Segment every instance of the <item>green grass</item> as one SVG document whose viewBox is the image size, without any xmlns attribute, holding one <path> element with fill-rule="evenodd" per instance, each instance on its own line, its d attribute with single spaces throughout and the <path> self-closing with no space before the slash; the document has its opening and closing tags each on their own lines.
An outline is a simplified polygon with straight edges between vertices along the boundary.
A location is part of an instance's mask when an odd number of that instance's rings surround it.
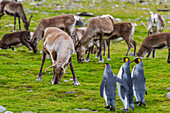
<svg viewBox="0 0 170 113">
<path fill-rule="evenodd" d="M 43 74 L 42 81 L 36 82 L 37 75 L 39 72 L 41 61 L 42 54 L 37 53 L 35 54 L 29 50 L 25 47 L 16 48 L 16 51 L 8 50 L 0 50 L 0 105 L 4 106 L 8 111 L 16 112 L 20 113 L 24 111 L 30 111 L 39 113 L 70 112 L 83 112 L 87 113 L 91 111 L 81 111 L 75 110 L 75 108 L 84 109 L 88 109 L 93 111 L 104 112 L 109 112 L 102 106 L 106 106 L 104 99 L 100 97 L 99 89 L 103 76 L 104 69 L 103 64 L 108 62 L 111 66 L 113 72 L 116 76 L 120 68 L 123 63 L 119 58 L 124 57 L 127 51 L 127 44 L 123 41 L 119 43 L 111 44 L 111 61 L 106 61 L 106 57 L 104 57 L 105 62 L 103 63 L 98 63 L 98 59 L 94 59 L 95 55 L 90 55 L 91 61 L 87 63 L 78 64 L 76 60 L 76 56 L 77 55 L 73 54 L 73 64 L 76 76 L 82 86 L 74 86 L 72 80 L 71 82 L 72 75 L 68 66 L 66 73 L 62 79 L 60 85 L 52 85 L 50 81 L 51 81 L 52 77 L 52 69 L 49 69 L 45 74 L 44 69 L 51 65 L 51 61 L 48 59 L 46 59 L 43 70 Z M 149 8 L 153 11 L 156 11 L 156 8 L 164 8 L 164 5 L 158 5 L 152 4 L 148 6 L 143 5 L 139 4 L 133 5 L 129 3 L 113 2 L 110 0 L 107 1 L 103 0 L 93 5 L 90 0 L 79 2 L 74 2 L 74 0 L 71 0 L 67 3 L 66 0 L 58 1 L 48 0 L 45 2 L 34 2 L 36 3 L 40 3 L 39 7 L 29 5 L 31 1 L 25 1 L 23 5 L 25 9 L 29 8 L 33 12 L 33 16 L 30 28 L 30 31 L 34 32 L 34 29 L 38 24 L 41 19 L 63 14 L 74 14 L 85 11 L 94 13 L 96 16 L 104 14 L 110 14 L 115 18 L 119 18 L 123 21 L 137 23 L 134 39 L 138 44 L 136 49 L 138 50 L 144 38 L 148 34 L 144 26 L 140 26 L 140 21 L 142 20 L 146 25 L 147 23 L 146 17 L 149 17 L 149 11 L 141 10 L 136 10 L 143 8 Z M 146 86 L 148 94 L 145 98 L 146 102 L 146 106 L 139 107 L 135 105 L 135 111 L 130 110 L 129 112 L 139 113 L 148 112 L 153 112 L 151 113 L 160 112 L 170 112 L 170 99 L 165 97 L 169 90 L 164 89 L 170 86 L 170 64 L 167 63 L 168 49 L 162 50 L 157 50 L 157 55 L 155 59 L 151 58 L 143 58 L 144 66 L 144 71 L 146 79 Z M 13 24 L 13 17 L 7 16 L 5 15 L 1 18 L 0 23 L 1 27 L 0 32 L 0 36 L 1 38 L 4 34 L 12 32 L 13 27 L 5 28 L 4 26 L 9 24 Z M 118 109 L 123 107 L 123 104 L 117 95 L 116 97 L 116 112 L 123 112 Z M 70 7 L 74 4 L 74 8 L 70 9 L 54 10 L 56 8 L 56 4 L 59 4 L 64 7 L 66 6 Z M 166 19 L 166 26 L 163 32 L 170 32 L 170 31 L 166 28 L 170 26 L 168 23 L 170 20 Z M 160 14 L 168 17 L 169 12 L 159 12 Z M 42 40 L 39 45 L 39 52 L 42 47 Z M 136 57 L 129 56 L 132 61 Z M 137 21 L 134 20 L 139 17 L 142 18 Z M 135 64 L 131 64 L 131 71 L 132 69 Z M 40 12 L 47 12 L 50 14 L 44 14 Z M 119 7 L 115 7 L 115 3 L 119 5 Z M 31 14 L 27 14 L 28 19 Z M 64 82 L 64 80 L 69 80 L 69 82 Z M 72 92 L 74 93 L 67 94 L 67 92 Z M 88 22 L 88 18 L 86 17 L 86 22 Z M 122 5 L 126 5 L 126 7 L 122 7 Z M 22 23 L 21 27 L 24 28 Z M 133 49 L 129 52 L 132 53 Z M 16 23 L 18 29 L 18 22 L 17 24 Z"/>
</svg>

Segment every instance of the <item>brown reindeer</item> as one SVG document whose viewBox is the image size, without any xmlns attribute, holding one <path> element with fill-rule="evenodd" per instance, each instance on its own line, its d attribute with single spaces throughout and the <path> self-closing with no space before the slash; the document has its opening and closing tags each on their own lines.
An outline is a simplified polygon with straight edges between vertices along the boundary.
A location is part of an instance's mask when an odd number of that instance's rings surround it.
<svg viewBox="0 0 170 113">
<path fill-rule="evenodd" d="M 110 40 L 117 41 L 115 42 L 119 41 L 120 38 L 123 38 L 128 46 L 128 50 L 126 54 L 126 56 L 128 56 L 131 48 L 132 48 L 131 42 L 133 44 L 134 48 L 134 57 L 136 54 L 136 48 L 137 44 L 134 40 L 133 37 L 135 30 L 135 24 L 127 22 L 121 22 L 119 23 L 114 24 L 114 29 L 115 29 L 111 35 L 109 39 L 107 39 L 108 51 L 108 56 L 107 60 L 111 60 L 110 55 Z"/>
<path fill-rule="evenodd" d="M 78 16 L 71 15 L 67 14 L 69 15 L 61 15 L 49 18 L 45 18 L 41 20 L 37 27 L 35 31 L 32 39 L 31 40 L 32 45 L 36 48 L 34 51 L 35 52 L 39 51 L 38 50 L 38 43 L 41 42 L 39 41 L 43 39 L 44 34 L 44 30 L 48 27 L 54 27 L 59 28 L 66 31 L 71 37 L 73 31 L 76 24 L 76 22 L 82 22 Z"/>
<path fill-rule="evenodd" d="M 107 60 L 111 60 L 110 55 L 110 40 L 114 40 L 112 41 L 116 42 L 120 41 L 124 39 L 128 46 L 128 50 L 126 54 L 127 57 L 129 54 L 129 52 L 132 47 L 131 43 L 133 44 L 134 48 L 134 55 L 136 55 L 136 47 L 137 43 L 134 41 L 133 37 L 135 30 L 135 24 L 127 22 L 120 22 L 122 23 L 118 23 L 114 24 L 114 30 L 110 36 L 109 36 L 110 38 L 106 40 L 108 48 L 108 56 Z M 78 28 L 77 35 L 76 33 L 77 37 L 80 35 L 82 35 L 81 32 L 78 31 L 83 31 L 79 29 Z M 88 55 L 85 61 L 89 61 L 90 60 L 89 55 L 91 53 L 88 53 Z M 98 55 L 95 57 L 98 58 L 99 52 Z M 98 45 L 97 43 L 98 47 L 100 44 Z M 90 48 L 92 45 L 91 43 L 91 45 Z"/>
<path fill-rule="evenodd" d="M 168 46 L 169 55 L 168 56 L 168 63 L 170 63 L 170 33 L 166 32 L 168 33 L 159 33 L 147 36 L 144 40 L 137 54 L 139 57 L 143 57 L 148 53 L 147 57 L 149 57 L 153 49 L 160 49 L 164 47 Z"/>
<path fill-rule="evenodd" d="M 24 24 L 25 30 L 29 30 L 30 23 L 32 16 L 32 14 L 28 21 L 27 20 L 26 15 L 23 8 L 22 4 L 17 2 L 11 1 L 1 1 L 0 4 L 0 18 L 5 14 L 12 16 L 14 16 L 14 29 L 13 29 L 15 32 L 16 18 L 17 16 L 18 18 L 19 26 L 19 30 L 21 30 L 20 19 L 21 17 L 21 21 L 22 20 Z"/>
<path fill-rule="evenodd" d="M 163 31 L 165 25 L 165 21 L 163 17 L 158 13 L 156 13 L 150 12 L 151 15 L 150 15 L 148 23 L 148 29 L 146 26 L 142 21 L 142 23 L 146 28 L 148 31 L 147 35 L 159 33 Z M 156 52 L 153 48 L 153 56 L 151 57 L 155 58 Z"/>
<path fill-rule="evenodd" d="M 112 16 L 108 15 L 102 15 L 104 16 L 95 17 L 91 18 L 91 19 L 87 27 L 87 29 L 80 41 L 76 44 L 77 57 L 79 63 L 84 61 L 85 51 L 89 44 L 92 40 L 100 40 L 100 48 L 98 54 L 100 54 L 100 58 L 99 62 L 103 62 L 102 53 L 102 44 L 103 36 L 109 36 L 104 38 L 108 39 L 110 35 L 111 35 L 114 30 L 114 18 Z"/>
<path fill-rule="evenodd" d="M 41 81 L 42 77 L 42 71 L 43 65 L 45 61 L 46 54 L 48 54 L 52 57 L 51 58 L 53 64 L 45 70 L 45 71 L 51 67 L 53 67 L 53 75 L 52 84 L 59 84 L 63 75 L 65 74 L 65 70 L 68 65 L 69 64 L 70 64 L 70 68 L 72 72 L 73 76 L 73 81 L 74 85 L 80 85 L 75 75 L 72 63 L 72 55 L 74 48 L 74 46 L 72 38 L 66 33 L 58 28 L 53 27 L 49 27 L 43 32 L 45 32 L 44 36 L 43 45 L 43 55 L 42 62 L 41 66 L 40 71 L 37 77 L 37 81 Z"/>
<path fill-rule="evenodd" d="M 12 48 L 13 51 L 15 47 L 25 46 L 24 45 L 30 50 L 32 50 L 32 47 L 30 45 L 30 31 L 18 31 L 20 32 L 9 33 L 4 35 L 0 41 L 0 48 L 3 49 L 7 49 Z"/>
</svg>

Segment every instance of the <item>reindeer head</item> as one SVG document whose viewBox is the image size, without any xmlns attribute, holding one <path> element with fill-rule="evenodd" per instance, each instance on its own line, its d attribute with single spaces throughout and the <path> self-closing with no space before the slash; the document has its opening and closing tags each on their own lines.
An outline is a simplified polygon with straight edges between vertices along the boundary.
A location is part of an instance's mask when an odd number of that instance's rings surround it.
<svg viewBox="0 0 170 113">
<path fill-rule="evenodd" d="M 35 31 L 31 39 L 30 44 L 32 46 L 34 54 L 35 53 L 38 51 L 38 46 L 39 40 L 38 42 L 39 36 L 36 32 L 37 31 Z"/>
<path fill-rule="evenodd" d="M 60 84 L 61 79 L 65 73 L 65 70 L 63 66 L 55 65 L 53 68 L 53 78 L 51 82 L 53 83 L 51 84 Z"/>
<path fill-rule="evenodd" d="M 142 57 L 144 57 L 147 53 L 148 52 L 146 48 L 142 45 L 141 46 L 137 54 L 137 56 Z"/>
<path fill-rule="evenodd" d="M 84 61 L 85 53 L 86 48 L 83 46 L 82 47 L 80 40 L 77 45 L 76 43 L 76 47 L 75 47 L 77 54 L 77 59 L 78 63 L 82 63 Z"/>
<path fill-rule="evenodd" d="M 28 21 L 24 22 L 24 28 L 27 30 L 29 30 L 30 23 L 31 19 L 33 16 L 33 15 L 32 13 Z"/>
</svg>

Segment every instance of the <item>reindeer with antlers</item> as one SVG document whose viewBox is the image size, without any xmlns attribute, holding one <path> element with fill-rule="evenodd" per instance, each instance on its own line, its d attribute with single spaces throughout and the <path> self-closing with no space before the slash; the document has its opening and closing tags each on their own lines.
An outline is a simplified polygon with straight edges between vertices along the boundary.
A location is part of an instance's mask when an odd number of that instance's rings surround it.
<svg viewBox="0 0 170 113">
<path fill-rule="evenodd" d="M 27 18 L 22 5 L 23 4 L 12 1 L 2 1 L 0 4 L 0 18 L 5 14 L 12 16 L 14 16 L 14 29 L 13 29 L 15 32 L 16 18 L 17 16 L 18 18 L 19 26 L 19 30 L 21 30 L 20 19 L 23 21 L 25 30 L 29 30 L 30 23 L 32 16 L 32 14 L 28 21 L 27 22 Z"/>
<path fill-rule="evenodd" d="M 48 54 L 52 57 L 51 58 L 53 64 L 46 69 L 45 71 L 51 67 L 53 67 L 53 75 L 52 84 L 59 84 L 63 75 L 65 74 L 65 70 L 69 63 L 72 73 L 73 77 L 73 81 L 74 85 L 80 85 L 80 84 L 77 79 L 75 75 L 72 63 L 72 55 L 74 48 L 74 46 L 72 38 L 66 33 L 58 28 L 54 27 L 47 27 L 49 28 L 45 29 L 43 44 L 43 55 L 42 62 L 41 66 L 40 71 L 37 77 L 37 81 L 41 81 L 42 77 L 42 71 L 43 65 L 45 61 L 46 54 Z"/>
</svg>

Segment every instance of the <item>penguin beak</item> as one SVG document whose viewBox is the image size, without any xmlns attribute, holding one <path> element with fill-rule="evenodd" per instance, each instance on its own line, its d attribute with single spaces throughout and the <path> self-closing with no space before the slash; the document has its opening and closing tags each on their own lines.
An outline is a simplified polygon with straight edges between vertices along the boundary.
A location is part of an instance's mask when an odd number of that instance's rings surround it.
<svg viewBox="0 0 170 113">
<path fill-rule="evenodd" d="M 120 60 L 124 60 L 124 58 L 120 58 Z"/>
<path fill-rule="evenodd" d="M 135 61 L 130 62 L 133 63 L 135 63 Z"/>
</svg>

